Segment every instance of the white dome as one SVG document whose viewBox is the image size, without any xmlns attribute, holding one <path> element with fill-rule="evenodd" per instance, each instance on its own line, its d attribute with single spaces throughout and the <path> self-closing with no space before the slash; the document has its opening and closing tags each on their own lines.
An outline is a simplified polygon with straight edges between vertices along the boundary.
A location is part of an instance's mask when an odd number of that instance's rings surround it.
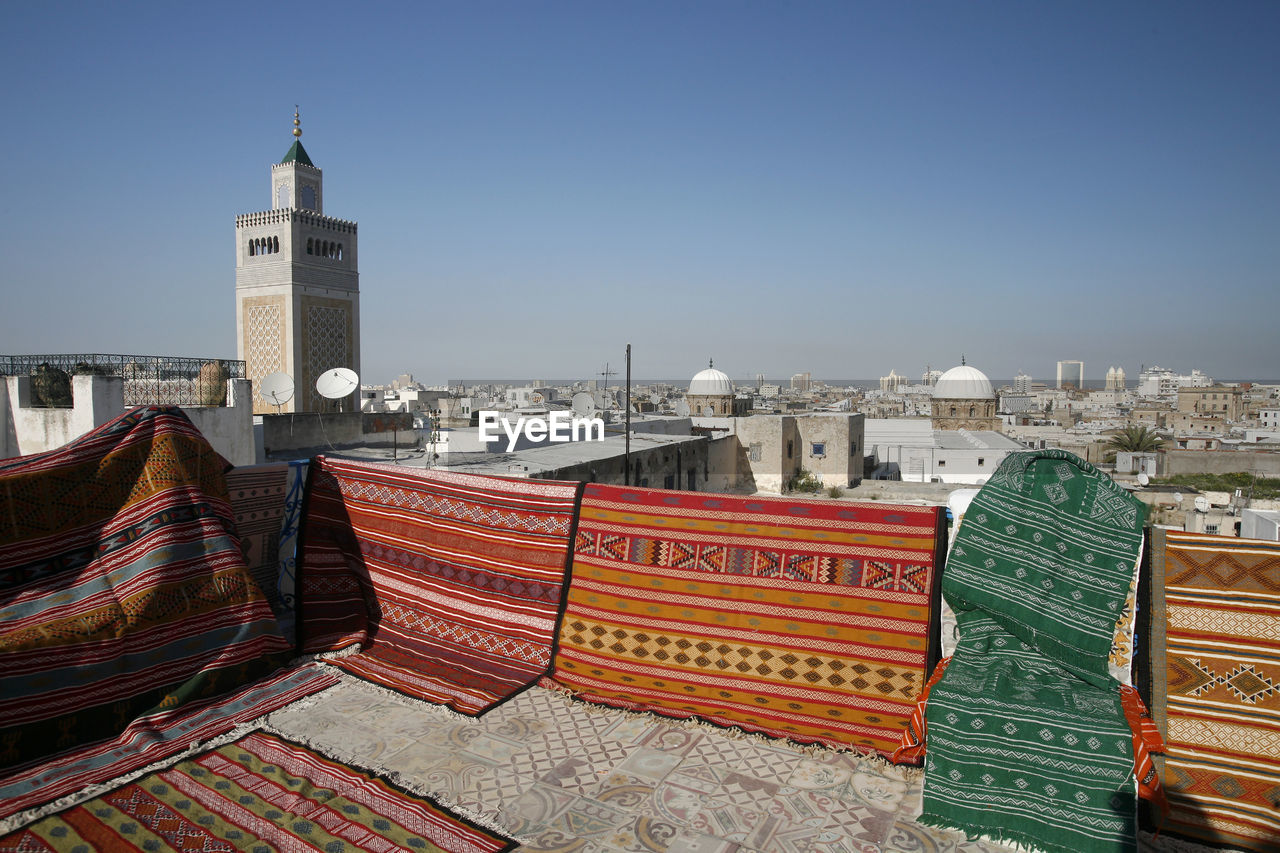
<svg viewBox="0 0 1280 853">
<path fill-rule="evenodd" d="M 962 365 L 946 371 L 938 380 L 933 389 L 933 397 L 944 399 L 993 399 L 995 395 L 992 385 L 986 375 L 972 366 Z"/>
<path fill-rule="evenodd" d="M 704 395 L 708 396 L 721 395 L 733 396 L 734 392 L 734 386 L 728 375 L 712 367 L 699 372 L 692 378 L 687 394 L 692 395 Z"/>
</svg>

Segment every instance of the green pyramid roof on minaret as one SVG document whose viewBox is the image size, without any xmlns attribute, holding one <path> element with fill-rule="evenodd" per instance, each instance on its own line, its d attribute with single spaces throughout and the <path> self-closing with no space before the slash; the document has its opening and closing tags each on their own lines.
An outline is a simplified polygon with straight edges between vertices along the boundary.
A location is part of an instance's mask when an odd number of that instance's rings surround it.
<svg viewBox="0 0 1280 853">
<path fill-rule="evenodd" d="M 295 106 L 292 135 L 296 138 L 292 145 L 280 163 L 293 162 L 316 168 L 308 155 L 300 140 L 301 132 L 299 114 Z"/>
</svg>

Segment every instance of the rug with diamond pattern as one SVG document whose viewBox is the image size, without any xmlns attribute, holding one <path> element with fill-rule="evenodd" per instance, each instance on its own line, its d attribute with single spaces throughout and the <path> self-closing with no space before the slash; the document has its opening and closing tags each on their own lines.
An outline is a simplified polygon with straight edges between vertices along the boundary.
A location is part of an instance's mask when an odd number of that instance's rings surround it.
<svg viewBox="0 0 1280 853">
<path fill-rule="evenodd" d="M 1152 622 L 1153 714 L 1169 748 L 1163 760 L 1158 759 L 1171 808 L 1164 829 L 1242 850 L 1280 852 L 1280 543 L 1156 530 L 1153 545 Z"/>
<path fill-rule="evenodd" d="M 427 798 L 409 794 L 382 780 L 334 761 L 275 735 L 257 732 L 231 744 L 206 752 L 25 827 L 0 840 L 0 850 L 58 853 L 63 851 L 170 850 L 319 850 L 324 851 L 417 850 L 453 853 L 493 853 L 514 849 L 514 842 L 476 825 Z"/>
<path fill-rule="evenodd" d="M 922 823 L 1059 853 L 1135 850 L 1137 803 L 1132 735 L 1121 704 L 1121 683 L 1109 672 L 1112 643 L 1136 578 L 1142 547 L 1143 506 L 1090 464 L 1060 449 L 1012 454 L 1006 458 L 970 504 L 949 555 L 942 593 L 956 613 L 960 639 L 942 678 L 931 688 L 926 709 L 927 745 Z"/>
<path fill-rule="evenodd" d="M 745 497 L 588 484 L 583 498 L 565 612 L 557 637 L 553 680 L 586 701 L 678 717 L 691 717 L 805 743 L 852 747 L 892 755 L 932 660 L 936 631 L 935 582 L 939 569 L 941 508 L 799 499 Z"/>
<path fill-rule="evenodd" d="M 301 639 L 304 652 L 324 652 L 361 644 L 361 653 L 331 661 L 353 674 L 414 697 L 442 704 L 468 715 L 480 714 L 536 681 L 548 669 L 580 485 L 534 480 L 517 480 L 421 470 L 319 457 L 313 465 L 303 523 L 299 574 Z"/>
</svg>

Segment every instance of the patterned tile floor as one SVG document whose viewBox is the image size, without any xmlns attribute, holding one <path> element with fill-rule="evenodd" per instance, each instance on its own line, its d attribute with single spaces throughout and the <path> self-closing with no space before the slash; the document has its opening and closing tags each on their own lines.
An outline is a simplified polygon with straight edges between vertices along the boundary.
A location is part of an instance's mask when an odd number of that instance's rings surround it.
<svg viewBox="0 0 1280 853">
<path fill-rule="evenodd" d="M 1008 848 L 921 826 L 912 819 L 920 809 L 920 778 L 877 761 L 832 751 L 807 752 L 776 742 L 730 736 L 722 731 L 571 703 L 553 692 L 534 688 L 479 719 L 463 718 L 348 678 L 338 687 L 314 699 L 271 715 L 268 725 L 349 763 L 378 770 L 409 788 L 433 794 L 520 839 L 528 853 L 754 853 L 979 853 L 1005 853 Z"/>
</svg>

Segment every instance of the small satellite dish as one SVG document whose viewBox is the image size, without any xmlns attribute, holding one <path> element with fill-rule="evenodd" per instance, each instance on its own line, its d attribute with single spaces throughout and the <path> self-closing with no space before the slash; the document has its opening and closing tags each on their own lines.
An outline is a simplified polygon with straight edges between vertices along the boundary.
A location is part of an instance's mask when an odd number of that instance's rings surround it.
<svg viewBox="0 0 1280 853">
<path fill-rule="evenodd" d="M 1204 495 L 1200 495 L 1195 498 L 1194 503 L 1195 510 L 1203 513 L 1209 511 L 1210 505 L 1208 500 Z"/>
<path fill-rule="evenodd" d="M 590 415 L 595 408 L 595 401 L 592 395 L 586 392 L 580 392 L 573 395 L 571 406 L 573 412 L 580 417 L 586 417 Z"/>
<path fill-rule="evenodd" d="M 1146 486 L 1149 484 L 1150 480 L 1149 476 L 1145 473 L 1139 473 L 1138 478 L 1138 483 L 1142 486 Z"/>
<path fill-rule="evenodd" d="M 262 378 L 259 384 L 259 396 L 266 402 L 274 405 L 278 408 L 291 400 L 294 394 L 294 381 L 288 374 L 281 372 L 274 372 Z"/>
<path fill-rule="evenodd" d="M 317 379 L 315 386 L 318 393 L 328 399 L 341 400 L 352 394 L 359 386 L 359 377 L 352 369 L 338 367 L 327 370 Z"/>
<path fill-rule="evenodd" d="M 1172 498 L 1176 505 L 1181 505 L 1183 501 L 1183 495 L 1179 492 L 1175 492 L 1172 497 Z"/>
</svg>

